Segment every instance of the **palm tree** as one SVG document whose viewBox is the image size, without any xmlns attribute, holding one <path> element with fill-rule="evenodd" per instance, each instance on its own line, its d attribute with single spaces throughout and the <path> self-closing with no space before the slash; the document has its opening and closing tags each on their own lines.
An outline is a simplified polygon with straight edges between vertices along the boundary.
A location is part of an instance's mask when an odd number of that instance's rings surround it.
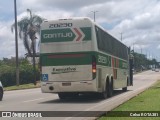
<svg viewBox="0 0 160 120">
<path fill-rule="evenodd" d="M 29 9 L 27 9 L 27 12 L 29 12 L 30 17 L 25 17 L 23 18 L 17 23 L 18 25 L 19 38 L 23 40 L 23 42 L 24 46 L 27 51 L 27 56 L 32 57 L 33 57 L 33 62 L 34 78 L 34 83 L 36 86 L 36 67 L 35 63 L 36 47 L 36 41 L 37 37 L 36 36 L 36 32 L 39 36 L 40 32 L 40 26 L 44 19 L 37 15 L 33 15 L 31 10 Z M 11 28 L 12 33 L 15 27 L 15 24 L 14 23 L 11 27 Z"/>
</svg>

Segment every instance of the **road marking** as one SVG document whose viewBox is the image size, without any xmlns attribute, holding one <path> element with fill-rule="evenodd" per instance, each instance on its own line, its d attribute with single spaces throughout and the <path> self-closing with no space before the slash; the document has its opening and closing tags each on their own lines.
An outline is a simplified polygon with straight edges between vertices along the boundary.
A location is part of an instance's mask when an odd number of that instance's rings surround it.
<svg viewBox="0 0 160 120">
<path fill-rule="evenodd" d="M 28 89 L 24 90 L 18 90 L 8 91 L 4 91 L 5 94 L 3 95 L 8 96 L 21 95 L 22 92 L 23 94 L 24 95 L 32 93 L 41 93 L 40 89 L 38 88 L 34 88 L 36 89 L 26 90 Z"/>
<path fill-rule="evenodd" d="M 26 102 L 31 102 L 41 100 L 46 98 L 38 98 L 40 99 L 36 99 L 24 101 L 22 102 L 28 103 Z"/>
</svg>

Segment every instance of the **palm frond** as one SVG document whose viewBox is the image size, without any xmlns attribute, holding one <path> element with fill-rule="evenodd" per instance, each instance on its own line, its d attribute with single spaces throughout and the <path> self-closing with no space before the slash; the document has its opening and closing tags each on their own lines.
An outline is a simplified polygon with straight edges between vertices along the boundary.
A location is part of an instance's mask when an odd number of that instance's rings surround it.
<svg viewBox="0 0 160 120">
<path fill-rule="evenodd" d="M 34 14 L 32 22 L 33 24 L 36 28 L 37 33 L 40 34 L 40 26 L 45 19 L 40 17 L 41 16 L 35 15 Z"/>
<path fill-rule="evenodd" d="M 33 49 L 35 50 L 36 46 L 36 42 L 35 40 L 37 39 L 36 35 L 38 34 L 39 36 L 40 32 L 40 27 L 41 23 L 46 19 L 44 19 L 37 15 L 33 15 L 30 9 L 26 10 L 29 12 L 30 12 L 30 19 L 29 17 L 25 17 L 23 18 L 17 23 L 18 31 L 19 38 L 23 40 L 23 42 L 24 46 L 27 51 L 29 55 L 33 55 L 32 54 Z M 15 27 L 15 25 L 14 23 L 11 27 L 11 31 L 13 32 Z M 33 43 L 35 47 L 33 48 L 32 47 L 32 43 Z"/>
<path fill-rule="evenodd" d="M 28 17 L 26 17 L 24 18 L 18 22 L 18 26 L 19 36 L 20 39 L 23 39 L 23 35 L 26 31 L 27 32 L 28 27 L 29 23 L 29 21 Z"/>
<path fill-rule="evenodd" d="M 14 32 L 15 24 L 12 24 L 11 27 L 11 32 L 13 33 Z"/>
</svg>

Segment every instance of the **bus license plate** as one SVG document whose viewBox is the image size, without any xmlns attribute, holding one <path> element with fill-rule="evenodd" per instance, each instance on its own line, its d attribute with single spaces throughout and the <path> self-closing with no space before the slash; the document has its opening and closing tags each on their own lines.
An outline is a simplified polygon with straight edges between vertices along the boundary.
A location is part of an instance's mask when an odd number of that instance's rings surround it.
<svg viewBox="0 0 160 120">
<path fill-rule="evenodd" d="M 65 83 L 62 83 L 62 86 L 71 86 L 71 83 L 69 82 Z"/>
</svg>

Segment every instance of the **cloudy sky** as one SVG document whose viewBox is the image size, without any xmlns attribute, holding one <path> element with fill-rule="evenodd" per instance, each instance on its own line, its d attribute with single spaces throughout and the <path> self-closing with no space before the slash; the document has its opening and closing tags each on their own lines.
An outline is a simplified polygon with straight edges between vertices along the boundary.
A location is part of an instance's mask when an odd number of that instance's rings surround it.
<svg viewBox="0 0 160 120">
<path fill-rule="evenodd" d="M 135 51 L 141 53 L 146 54 L 150 59 L 155 58 L 160 60 L 160 53 L 159 55 L 160 47 L 160 0 L 17 0 L 17 4 L 18 20 L 27 15 L 28 15 L 26 11 L 27 8 L 31 9 L 33 13 L 47 19 L 67 18 L 74 17 L 89 17 L 93 20 L 93 11 L 97 11 L 96 14 L 96 22 L 106 29 L 107 31 L 119 40 L 121 39 L 121 32 L 122 34 L 122 42 L 133 49 L 133 45 Z M 0 3 L 0 60 L 4 57 L 8 57 L 15 56 L 15 42 L 14 35 L 11 31 L 11 26 L 14 22 L 14 0 L 1 0 Z M 22 40 L 19 40 L 19 56 L 23 56 L 25 54 L 25 50 L 23 46 Z"/>
</svg>

